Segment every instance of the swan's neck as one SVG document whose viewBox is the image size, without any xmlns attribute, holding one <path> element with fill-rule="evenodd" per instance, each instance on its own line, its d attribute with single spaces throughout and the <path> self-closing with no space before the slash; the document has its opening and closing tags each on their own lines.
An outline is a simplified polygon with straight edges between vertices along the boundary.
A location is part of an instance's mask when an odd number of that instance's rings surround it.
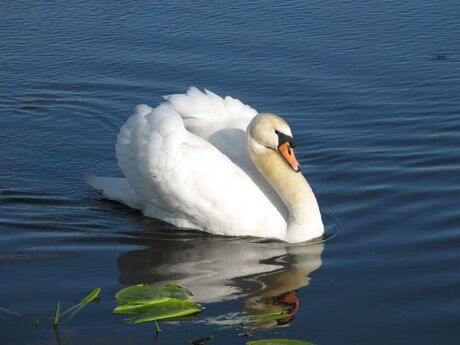
<svg viewBox="0 0 460 345">
<path fill-rule="evenodd" d="M 276 191 L 286 206 L 289 212 L 285 237 L 282 239 L 291 242 L 299 242 L 308 240 L 323 235 L 324 229 L 318 204 L 314 194 L 310 186 L 304 176 L 299 172 L 295 172 L 284 160 L 279 153 L 273 150 L 267 149 L 250 140 L 248 140 L 248 147 L 251 158 L 254 164 Z"/>
</svg>

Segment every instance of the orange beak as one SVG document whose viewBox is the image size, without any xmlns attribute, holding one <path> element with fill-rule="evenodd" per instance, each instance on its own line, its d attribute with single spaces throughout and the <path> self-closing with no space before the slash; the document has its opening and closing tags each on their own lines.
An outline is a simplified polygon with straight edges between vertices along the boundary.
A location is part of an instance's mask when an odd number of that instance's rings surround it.
<svg viewBox="0 0 460 345">
<path fill-rule="evenodd" d="M 286 141 L 286 142 L 278 146 L 278 150 L 286 161 L 291 166 L 294 171 L 299 172 L 301 167 L 295 156 L 294 151 L 294 150 L 290 145 L 289 141 Z"/>
</svg>

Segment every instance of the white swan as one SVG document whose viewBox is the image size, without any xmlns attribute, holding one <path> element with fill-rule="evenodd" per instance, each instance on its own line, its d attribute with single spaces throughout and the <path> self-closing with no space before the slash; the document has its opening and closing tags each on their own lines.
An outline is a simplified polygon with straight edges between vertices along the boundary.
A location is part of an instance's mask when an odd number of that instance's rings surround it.
<svg viewBox="0 0 460 345">
<path fill-rule="evenodd" d="M 300 171 L 300 166 L 294 155 L 294 142 L 290 128 L 282 118 L 273 114 L 258 114 L 254 109 L 231 97 L 222 98 L 209 91 L 202 92 L 195 88 L 191 88 L 185 93 L 165 97 L 166 101 L 153 109 L 145 105 L 140 105 L 119 132 L 116 148 L 118 163 L 126 178 L 87 176 L 88 183 L 96 189 L 102 191 L 103 196 L 140 210 L 147 216 L 162 220 L 178 227 L 196 229 L 220 235 L 276 238 L 288 242 L 301 242 L 323 235 L 324 228 L 316 199 L 308 183 Z"/>
</svg>

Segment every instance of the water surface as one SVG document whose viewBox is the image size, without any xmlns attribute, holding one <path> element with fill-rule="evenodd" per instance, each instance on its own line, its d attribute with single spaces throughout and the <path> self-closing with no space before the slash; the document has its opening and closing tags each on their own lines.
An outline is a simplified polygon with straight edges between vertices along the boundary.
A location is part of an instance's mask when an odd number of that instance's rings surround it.
<svg viewBox="0 0 460 345">
<path fill-rule="evenodd" d="M 235 2 L 133 1 L 17 1 L 0 3 L 0 306 L 25 315 L 0 319 L 0 344 L 55 344 L 58 339 L 48 319 L 57 301 L 70 307 L 95 287 L 102 287 L 101 302 L 87 307 L 73 320 L 59 325 L 60 344 L 151 344 L 156 337 L 152 325 L 124 325 L 119 316 L 112 315 L 115 292 L 129 284 L 177 282 L 192 290 L 206 311 L 192 321 L 163 325 L 158 344 L 186 344 L 192 339 L 212 335 L 212 344 L 244 344 L 250 339 L 277 337 L 299 338 L 319 344 L 450 344 L 458 343 L 460 311 L 460 64 L 460 7 L 457 1 L 292 1 Z M 195 232 L 182 232 L 113 202 L 105 201 L 82 180 L 82 172 L 121 177 L 113 151 L 118 131 L 137 103 L 157 104 L 163 95 L 185 91 L 191 85 L 238 98 L 257 109 L 282 114 L 293 127 L 299 160 L 318 197 L 326 223 L 328 241 L 300 246 L 267 241 L 217 237 Z M 247 330 L 232 321 L 246 314 L 281 310 L 290 312 L 290 318 L 257 330 Z M 33 326 L 36 317 L 41 319 L 40 327 Z"/>
</svg>

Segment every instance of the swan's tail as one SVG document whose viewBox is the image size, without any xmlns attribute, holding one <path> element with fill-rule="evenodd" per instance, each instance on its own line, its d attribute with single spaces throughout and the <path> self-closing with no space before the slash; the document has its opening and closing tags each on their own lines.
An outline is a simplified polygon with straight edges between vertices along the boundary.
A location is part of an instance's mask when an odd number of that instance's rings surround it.
<svg viewBox="0 0 460 345">
<path fill-rule="evenodd" d="M 101 192 L 104 198 L 122 203 L 132 208 L 140 210 L 147 216 L 158 219 L 182 228 L 201 230 L 201 228 L 192 223 L 187 220 L 180 217 L 169 211 L 150 203 L 143 205 L 142 201 L 138 195 L 129 184 L 126 178 L 105 177 L 85 174 L 84 177 L 87 183 L 95 189 Z"/>
<path fill-rule="evenodd" d="M 87 183 L 95 189 L 101 192 L 104 197 L 111 200 L 117 201 L 126 205 L 132 208 L 141 209 L 141 201 L 139 197 L 129 184 L 126 178 L 102 177 L 103 176 L 89 175 L 85 174 L 84 177 Z"/>
</svg>

